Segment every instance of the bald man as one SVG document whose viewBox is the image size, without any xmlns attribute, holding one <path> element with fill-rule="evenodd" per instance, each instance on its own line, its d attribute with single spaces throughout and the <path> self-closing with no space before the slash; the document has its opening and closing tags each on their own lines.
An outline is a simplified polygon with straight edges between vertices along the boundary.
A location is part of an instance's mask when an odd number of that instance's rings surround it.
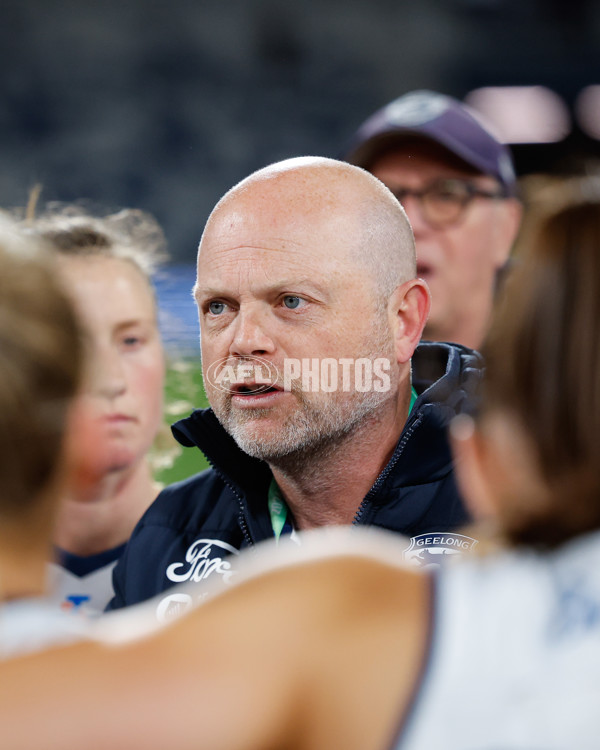
<svg viewBox="0 0 600 750">
<path fill-rule="evenodd" d="M 165 489 L 140 521 L 115 572 L 113 609 L 137 603 L 165 591 L 156 610 L 161 620 L 190 603 L 190 595 L 167 591 L 176 583 L 195 582 L 200 596 L 206 579 L 232 580 L 239 549 L 288 534 L 301 544 L 301 531 L 329 525 L 373 525 L 406 535 L 405 557 L 416 565 L 429 565 L 474 545 L 475 540 L 457 530 L 468 518 L 455 484 L 451 456 L 445 433 L 447 422 L 470 402 L 479 382 L 482 361 L 477 354 L 461 346 L 429 343 L 418 346 L 429 311 L 430 297 L 426 283 L 416 276 L 414 239 L 405 212 L 389 190 L 365 170 L 335 160 L 305 157 L 281 162 L 259 170 L 228 191 L 209 216 L 199 247 L 195 297 L 200 318 L 202 370 L 211 409 L 199 410 L 174 425 L 174 433 L 183 445 L 199 447 L 214 468 Z"/>
</svg>

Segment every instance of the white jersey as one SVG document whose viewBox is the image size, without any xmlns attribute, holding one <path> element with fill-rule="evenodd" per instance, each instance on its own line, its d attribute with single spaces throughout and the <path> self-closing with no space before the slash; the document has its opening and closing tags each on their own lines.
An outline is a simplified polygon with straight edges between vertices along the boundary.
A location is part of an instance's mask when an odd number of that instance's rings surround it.
<svg viewBox="0 0 600 750">
<path fill-rule="evenodd" d="M 31 597 L 0 603 L 0 659 L 4 659 L 84 640 L 107 644 L 118 644 L 136 641 L 159 629 L 161 625 L 153 615 L 157 603 L 152 600 L 95 618 L 87 617 L 83 609 L 69 610 L 62 610 L 56 606 L 56 602 L 47 597 Z"/>
<path fill-rule="evenodd" d="M 58 562 L 48 563 L 48 589 L 59 608 L 92 615 L 101 614 L 113 596 L 112 572 L 126 545 L 120 546 L 95 555 L 84 557 L 58 550 Z"/>
<path fill-rule="evenodd" d="M 3 659 L 42 649 L 54 645 L 60 645 L 85 638 L 90 624 L 85 618 L 76 616 L 57 609 L 56 604 L 45 598 L 31 598 L 13 600 L 0 604 L 0 658 Z"/>
<path fill-rule="evenodd" d="M 600 532 L 573 541 L 549 554 L 514 552 L 477 559 L 459 561 L 440 570 L 436 578 L 432 640 L 422 680 L 404 724 L 396 750 L 564 750 L 596 750 L 600 745 Z"/>
</svg>

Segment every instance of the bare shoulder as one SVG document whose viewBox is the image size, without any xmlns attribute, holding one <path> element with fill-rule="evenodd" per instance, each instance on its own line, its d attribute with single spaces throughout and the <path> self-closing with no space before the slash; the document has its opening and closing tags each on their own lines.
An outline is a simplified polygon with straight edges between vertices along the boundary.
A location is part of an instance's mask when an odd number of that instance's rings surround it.
<svg viewBox="0 0 600 750">
<path fill-rule="evenodd" d="M 388 747 L 409 702 L 423 662 L 429 634 L 429 582 L 427 577 L 379 560 L 350 557 L 323 563 L 320 569 L 314 569 L 312 582 L 306 582 L 306 602 L 318 612 L 312 614 L 308 627 L 314 633 L 310 643 L 301 635 L 296 652 L 305 656 L 305 687 L 308 707 L 305 727 L 310 727 L 311 735 L 303 748 L 343 747 L 347 750 L 378 750 Z"/>
<path fill-rule="evenodd" d="M 269 567 L 258 561 L 242 582 L 227 595 L 214 600 L 197 612 L 197 619 L 223 636 L 222 623 L 227 622 L 228 637 L 253 663 L 249 664 L 242 655 L 240 675 L 253 674 L 249 700 L 261 704 L 252 708 L 260 717 L 260 729 L 268 725 L 273 733 L 268 739 L 275 746 L 290 748 L 324 748 L 337 747 L 378 750 L 387 747 L 407 705 L 423 661 L 428 635 L 430 586 L 427 577 L 407 569 L 401 562 L 397 551 L 403 548 L 397 538 L 387 547 L 388 539 L 377 535 L 372 539 L 345 535 L 341 536 L 341 544 L 322 546 L 320 538 L 315 545 L 279 558 L 279 566 Z M 265 695 L 270 709 L 262 715 Z"/>
<path fill-rule="evenodd" d="M 155 641 L 143 647 L 148 657 L 180 690 L 180 697 L 169 710 L 189 724 L 198 723 L 193 732 L 201 731 L 210 749 L 253 750 L 275 747 L 297 750 L 338 747 L 348 750 L 380 750 L 388 746 L 412 693 L 426 647 L 429 617 L 429 579 L 406 568 L 401 562 L 402 541 L 390 535 L 357 533 L 346 530 L 321 531 L 304 538 L 302 548 L 266 546 L 247 555 L 237 583 L 229 590 L 214 597 L 161 634 L 159 648 Z M 181 687 L 187 685 L 182 695 L 194 697 L 188 711 L 181 704 Z"/>
<path fill-rule="evenodd" d="M 415 617 L 421 618 L 429 587 L 426 577 L 405 566 L 400 552 L 404 547 L 397 536 L 387 532 L 355 532 L 345 528 L 321 530 L 304 535 L 301 548 L 290 545 L 282 549 L 266 543 L 257 553 L 249 554 L 239 567 L 241 572 L 234 586 L 228 591 L 219 590 L 219 594 L 200 607 L 194 615 L 198 626 L 210 628 L 212 622 L 218 623 L 221 634 L 225 622 L 232 635 L 243 638 L 243 631 L 249 632 L 252 624 L 264 632 L 285 629 L 287 642 L 294 637 L 298 637 L 297 648 L 301 648 L 306 637 L 306 628 L 312 627 L 320 634 L 325 627 L 339 628 L 364 627 L 370 620 L 393 616 L 398 629 Z"/>
<path fill-rule="evenodd" d="M 397 565 L 379 546 L 372 552 L 358 549 L 354 538 L 337 549 L 333 544 L 322 550 L 306 547 L 302 553 L 281 554 L 279 566 L 270 565 L 270 550 L 256 556 L 236 586 L 163 629 L 137 641 L 116 646 L 86 643 L 0 664 L 0 720 L 7 746 L 25 748 L 94 748 L 160 750 L 165 747 L 252 750 L 276 747 L 294 750 L 340 747 L 350 750 L 378 750 L 387 746 L 410 694 L 425 649 L 428 600 L 428 580 Z"/>
</svg>

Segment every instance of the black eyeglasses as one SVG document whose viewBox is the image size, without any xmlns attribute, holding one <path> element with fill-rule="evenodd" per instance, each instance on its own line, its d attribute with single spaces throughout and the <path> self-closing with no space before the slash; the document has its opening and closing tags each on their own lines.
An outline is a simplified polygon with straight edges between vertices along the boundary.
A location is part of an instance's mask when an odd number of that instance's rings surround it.
<svg viewBox="0 0 600 750">
<path fill-rule="evenodd" d="M 439 228 L 456 223 L 462 218 L 467 208 L 475 198 L 498 199 L 507 198 L 506 194 L 502 189 L 491 191 L 481 189 L 471 182 L 461 179 L 454 178 L 436 180 L 420 190 L 414 190 L 402 187 L 389 189 L 402 204 L 407 196 L 413 196 L 419 201 L 424 219 L 434 227 Z"/>
</svg>

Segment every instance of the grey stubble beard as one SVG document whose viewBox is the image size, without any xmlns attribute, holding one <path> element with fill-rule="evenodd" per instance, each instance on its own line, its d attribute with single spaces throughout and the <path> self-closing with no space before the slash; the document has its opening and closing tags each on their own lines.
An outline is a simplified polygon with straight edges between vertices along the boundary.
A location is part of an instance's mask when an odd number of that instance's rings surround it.
<svg viewBox="0 0 600 750">
<path fill-rule="evenodd" d="M 273 409 L 236 410 L 232 403 L 231 394 L 218 394 L 211 405 L 218 419 L 240 448 L 249 455 L 290 471 L 307 469 L 311 462 L 328 458 L 341 448 L 344 443 L 369 424 L 379 419 L 378 415 L 385 409 L 394 407 L 388 404 L 396 398 L 397 383 L 392 375 L 390 392 L 372 391 L 364 393 L 356 391 L 345 393 L 340 389 L 328 396 L 333 397 L 319 403 L 312 403 L 298 383 L 292 383 L 291 395 L 297 400 L 297 406 L 275 432 L 267 437 L 258 434 L 250 427 L 253 421 L 259 426 L 260 419 L 269 417 Z M 390 331 L 379 321 L 375 328 L 366 357 L 372 360 L 386 355 L 393 364 L 393 344 Z"/>
</svg>

